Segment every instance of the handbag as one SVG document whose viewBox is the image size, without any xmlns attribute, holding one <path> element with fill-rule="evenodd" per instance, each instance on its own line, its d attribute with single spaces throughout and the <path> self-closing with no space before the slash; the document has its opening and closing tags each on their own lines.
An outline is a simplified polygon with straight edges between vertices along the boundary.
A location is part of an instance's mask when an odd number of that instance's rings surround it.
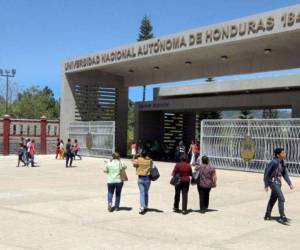
<svg viewBox="0 0 300 250">
<path fill-rule="evenodd" d="M 151 181 L 156 181 L 160 176 L 160 174 L 156 166 L 154 165 L 153 165 L 150 170 L 150 177 Z"/>
<path fill-rule="evenodd" d="M 200 177 L 200 171 L 199 170 L 194 172 L 193 172 L 191 180 L 191 185 L 196 185 L 197 184 Z"/>
<path fill-rule="evenodd" d="M 120 167 L 120 178 L 122 182 L 127 181 L 128 181 L 128 177 L 126 172 L 125 169 L 121 168 L 123 167 L 121 166 Z M 120 162 L 120 166 L 121 164 Z"/>
<path fill-rule="evenodd" d="M 170 184 L 174 186 L 178 186 L 180 183 L 180 174 L 178 173 L 173 176 L 172 177 L 170 181 Z"/>
</svg>

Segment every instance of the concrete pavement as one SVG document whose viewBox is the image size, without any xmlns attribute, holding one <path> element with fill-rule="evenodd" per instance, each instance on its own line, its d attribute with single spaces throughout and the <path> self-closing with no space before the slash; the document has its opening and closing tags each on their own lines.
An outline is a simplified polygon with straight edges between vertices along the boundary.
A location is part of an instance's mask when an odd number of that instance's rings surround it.
<svg viewBox="0 0 300 250">
<path fill-rule="evenodd" d="M 138 214 L 139 196 L 135 173 L 130 163 L 127 159 L 129 181 L 124 184 L 121 202 L 123 210 L 111 213 L 107 212 L 106 193 L 106 177 L 103 171 L 104 159 L 88 158 L 73 163 L 76 167 L 65 169 L 63 160 L 55 160 L 53 155 L 36 157 L 41 167 L 31 168 L 22 167 L 16 168 L 17 156 L 0 157 L 0 249 L 117 249 L 202 249 L 206 250 L 225 249 L 299 249 L 300 243 L 300 221 L 299 217 L 300 197 L 298 187 L 300 187 L 300 178 L 291 178 L 296 188 L 293 192 L 284 184 L 284 190 L 286 201 L 286 213 L 292 220 L 289 226 L 285 226 L 273 221 L 264 221 L 263 217 L 269 193 L 263 191 L 262 174 L 218 170 L 218 187 L 211 192 L 211 199 L 210 208 L 216 210 L 203 215 L 193 210 L 187 215 L 176 214 L 172 212 L 174 189 L 169 183 L 173 163 L 156 163 L 162 176 L 159 180 L 151 184 L 149 205 L 152 210 L 143 216 Z M 195 186 L 190 187 L 188 209 L 198 210 L 199 203 L 197 191 Z M 274 216 L 278 216 L 278 209 L 277 204 L 274 208 Z"/>
</svg>

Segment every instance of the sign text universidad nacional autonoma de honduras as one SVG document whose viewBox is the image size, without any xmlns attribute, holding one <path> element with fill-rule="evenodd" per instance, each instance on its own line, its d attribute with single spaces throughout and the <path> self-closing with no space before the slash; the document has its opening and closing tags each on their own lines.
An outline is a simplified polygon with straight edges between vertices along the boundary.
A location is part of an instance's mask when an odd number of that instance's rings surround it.
<svg viewBox="0 0 300 250">
<path fill-rule="evenodd" d="M 66 62 L 64 66 L 65 68 L 65 72 L 92 67 L 92 66 L 103 65 L 115 62 L 125 61 L 125 60 L 165 53 L 187 48 L 191 48 L 199 46 L 203 46 L 219 42 L 232 40 L 245 37 L 250 37 L 255 35 L 274 31 L 274 29 L 285 29 L 300 24 L 300 13 L 290 12 L 285 12 L 278 19 L 273 16 L 263 18 L 261 17 L 256 20 L 251 20 L 242 22 L 235 24 L 229 24 L 218 27 L 208 28 L 203 31 L 197 31 L 179 35 L 172 37 L 153 39 L 138 43 L 134 46 L 117 49 Z"/>
</svg>

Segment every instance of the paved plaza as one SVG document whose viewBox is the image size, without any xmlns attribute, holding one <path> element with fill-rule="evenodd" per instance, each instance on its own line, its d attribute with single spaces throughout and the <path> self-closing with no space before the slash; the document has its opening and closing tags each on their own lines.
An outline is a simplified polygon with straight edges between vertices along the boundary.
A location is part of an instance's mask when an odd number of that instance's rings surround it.
<svg viewBox="0 0 300 250">
<path fill-rule="evenodd" d="M 162 176 L 159 180 L 151 184 L 150 193 L 150 211 L 145 215 L 138 215 L 139 195 L 135 173 L 129 160 L 125 160 L 128 168 L 129 181 L 124 184 L 121 203 L 122 211 L 110 213 L 107 211 L 106 194 L 106 177 L 103 171 L 104 159 L 92 158 L 85 158 L 81 161 L 74 161 L 74 167 L 66 169 L 64 160 L 55 160 L 53 155 L 36 157 L 41 167 L 30 168 L 24 167 L 16 168 L 16 156 L 0 156 L 0 249 L 104 249 L 201 249 L 205 250 L 226 249 L 299 249 L 300 243 L 300 190 L 300 178 L 292 178 L 296 189 L 291 192 L 285 184 L 284 189 L 286 201 L 286 212 L 291 221 L 289 226 L 282 225 L 275 221 L 264 221 L 263 217 L 269 193 L 263 191 L 262 174 L 218 170 L 218 187 L 211 192 L 211 200 L 210 207 L 213 211 L 203 214 L 198 213 L 198 194 L 195 186 L 190 187 L 188 208 L 192 210 L 188 215 L 176 214 L 172 212 L 174 189 L 169 183 L 170 173 L 174 164 L 168 163 L 156 163 Z M 276 205 L 273 216 L 278 216 L 278 209 Z"/>
</svg>

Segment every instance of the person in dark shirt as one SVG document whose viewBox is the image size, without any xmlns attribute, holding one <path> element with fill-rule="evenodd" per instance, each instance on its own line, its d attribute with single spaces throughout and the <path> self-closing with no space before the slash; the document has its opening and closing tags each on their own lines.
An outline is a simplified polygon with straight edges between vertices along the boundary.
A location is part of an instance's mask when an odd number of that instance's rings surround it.
<svg viewBox="0 0 300 250">
<path fill-rule="evenodd" d="M 185 155 L 185 147 L 183 143 L 183 141 L 180 141 L 176 148 L 175 153 L 175 160 L 176 162 L 180 162 L 181 156 L 184 155 Z"/>
<path fill-rule="evenodd" d="M 184 215 L 188 213 L 187 208 L 188 198 L 188 194 L 190 182 L 190 178 L 192 175 L 192 170 L 191 165 L 187 162 L 189 162 L 188 156 L 186 154 L 182 154 L 180 157 L 180 162 L 176 164 L 171 175 L 174 176 L 178 174 L 180 178 L 180 182 L 179 184 L 175 186 L 175 191 L 174 204 L 173 211 L 175 212 L 179 212 L 180 193 L 182 193 L 182 214 L 185 214 Z"/>
<path fill-rule="evenodd" d="M 26 162 L 23 160 L 24 156 L 24 145 L 23 143 L 19 143 L 18 154 L 18 162 L 17 167 L 19 167 L 21 161 L 24 165 L 22 166 L 26 166 Z"/>
<path fill-rule="evenodd" d="M 264 219 L 267 220 L 271 220 L 271 215 L 272 209 L 278 199 L 278 203 L 279 211 L 280 215 L 279 222 L 285 223 L 288 222 L 284 212 L 284 205 L 285 199 L 281 189 L 281 182 L 282 176 L 292 190 L 294 188 L 288 174 L 287 168 L 284 164 L 284 160 L 286 156 L 286 153 L 283 148 L 276 148 L 274 151 L 274 156 L 275 156 L 265 169 L 264 176 L 264 182 L 265 190 L 267 193 L 270 186 L 271 191 L 271 195 L 267 206 L 266 213 Z"/>
<path fill-rule="evenodd" d="M 66 167 L 71 166 L 72 166 L 73 157 L 72 146 L 71 139 L 68 139 L 66 146 Z M 70 160 L 70 165 L 69 163 Z"/>
</svg>

